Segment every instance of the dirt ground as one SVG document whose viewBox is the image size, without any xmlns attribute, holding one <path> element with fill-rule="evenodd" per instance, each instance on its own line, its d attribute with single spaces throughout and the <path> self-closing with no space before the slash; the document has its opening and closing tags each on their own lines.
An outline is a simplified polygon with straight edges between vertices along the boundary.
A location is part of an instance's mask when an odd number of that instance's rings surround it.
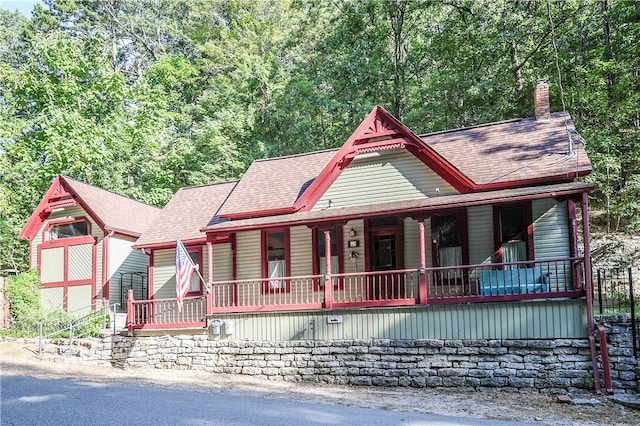
<svg viewBox="0 0 640 426">
<path fill-rule="evenodd" d="M 145 385 L 214 393 L 225 392 L 299 401 L 334 403 L 359 407 L 418 412 L 443 415 L 525 422 L 546 425 L 640 425 L 640 411 L 617 404 L 602 396 L 590 395 L 575 395 L 573 401 L 591 399 L 593 404 L 579 404 L 559 402 L 557 396 L 547 395 L 527 395 L 503 393 L 456 393 L 433 389 L 366 387 L 338 386 L 313 383 L 296 383 L 270 380 L 256 377 L 207 373 L 200 371 L 145 369 L 123 369 L 80 364 L 61 357 L 38 357 L 36 344 L 17 341 L 1 341 L 0 346 L 0 367 L 3 375 L 21 375 L 45 378 Z"/>
</svg>

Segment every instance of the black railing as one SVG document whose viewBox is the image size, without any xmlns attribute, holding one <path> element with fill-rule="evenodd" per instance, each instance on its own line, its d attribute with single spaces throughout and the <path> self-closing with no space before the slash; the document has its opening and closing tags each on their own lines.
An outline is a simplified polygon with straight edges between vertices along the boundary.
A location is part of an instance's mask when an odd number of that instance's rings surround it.
<svg viewBox="0 0 640 426">
<path fill-rule="evenodd" d="M 605 314 L 626 314 L 630 315 L 632 327 L 631 328 L 634 351 L 634 356 L 637 358 L 640 351 L 640 325 L 636 319 L 637 312 L 640 312 L 640 288 L 634 287 L 633 271 L 630 267 L 625 269 L 623 268 L 612 269 L 598 268 L 596 272 L 596 276 L 594 288 L 594 301 L 595 313 L 602 315 Z"/>
</svg>

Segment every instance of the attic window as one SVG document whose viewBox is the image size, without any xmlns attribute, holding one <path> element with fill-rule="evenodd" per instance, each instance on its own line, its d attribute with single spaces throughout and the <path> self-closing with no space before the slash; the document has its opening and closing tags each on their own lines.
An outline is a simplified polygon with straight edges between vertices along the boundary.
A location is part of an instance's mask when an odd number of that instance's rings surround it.
<svg viewBox="0 0 640 426">
<path fill-rule="evenodd" d="M 66 238 L 70 238 L 89 235 L 89 223 L 85 220 L 81 220 L 77 221 L 57 224 L 53 224 L 49 229 L 49 240 L 54 240 Z"/>
</svg>

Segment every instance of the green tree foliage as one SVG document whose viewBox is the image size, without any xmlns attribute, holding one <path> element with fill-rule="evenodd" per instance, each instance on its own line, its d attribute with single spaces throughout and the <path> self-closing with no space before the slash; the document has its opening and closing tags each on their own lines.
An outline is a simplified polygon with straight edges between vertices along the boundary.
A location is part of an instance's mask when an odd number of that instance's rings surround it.
<svg viewBox="0 0 640 426">
<path fill-rule="evenodd" d="M 608 212 L 610 229 L 639 231 L 640 97 L 640 6 L 637 1 L 621 0 L 498 1 L 482 0 L 340 0 L 332 2 L 305 0 L 47 0 L 30 18 L 0 10 L 0 267 L 23 270 L 27 267 L 27 247 L 15 237 L 53 178 L 60 173 L 160 206 L 180 187 L 239 178 L 252 159 L 339 147 L 374 105 L 381 105 L 419 133 L 533 115 L 532 94 L 537 78 L 547 78 L 551 84 L 552 110 L 562 110 L 563 99 L 584 139 L 595 169 L 590 179 L 596 186 L 592 203 Z"/>
<path fill-rule="evenodd" d="M 14 318 L 29 318 L 36 317 L 41 312 L 40 297 L 40 281 L 36 270 L 29 270 L 16 276 L 12 276 L 7 279 L 6 294 L 10 302 L 10 315 Z"/>
</svg>

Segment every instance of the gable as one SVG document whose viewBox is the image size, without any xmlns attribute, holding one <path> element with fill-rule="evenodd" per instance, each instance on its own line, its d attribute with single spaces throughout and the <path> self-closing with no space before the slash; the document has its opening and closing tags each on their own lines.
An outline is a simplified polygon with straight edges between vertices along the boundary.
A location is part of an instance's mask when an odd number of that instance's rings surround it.
<svg viewBox="0 0 640 426">
<path fill-rule="evenodd" d="M 474 183 L 469 179 L 437 152 L 381 107 L 377 105 L 335 155 L 296 203 L 293 211 L 308 211 L 318 205 L 321 198 L 325 196 L 326 192 L 357 157 L 367 154 L 378 153 L 391 150 L 402 150 L 418 159 L 450 186 L 459 192 L 470 192 Z"/>
<path fill-rule="evenodd" d="M 123 234 L 137 236 L 148 226 L 158 213 L 160 209 L 127 197 L 119 195 L 97 187 L 60 175 L 53 182 L 19 234 L 20 239 L 32 240 L 44 222 L 52 212 L 64 208 L 79 206 L 96 222 L 101 229 L 113 231 Z"/>
<path fill-rule="evenodd" d="M 322 210 L 329 206 L 336 208 L 375 204 L 385 202 L 427 198 L 460 193 L 444 179 L 407 150 L 401 149 L 391 149 L 377 152 L 359 154 L 350 163 L 318 200 L 311 210 Z"/>
</svg>

